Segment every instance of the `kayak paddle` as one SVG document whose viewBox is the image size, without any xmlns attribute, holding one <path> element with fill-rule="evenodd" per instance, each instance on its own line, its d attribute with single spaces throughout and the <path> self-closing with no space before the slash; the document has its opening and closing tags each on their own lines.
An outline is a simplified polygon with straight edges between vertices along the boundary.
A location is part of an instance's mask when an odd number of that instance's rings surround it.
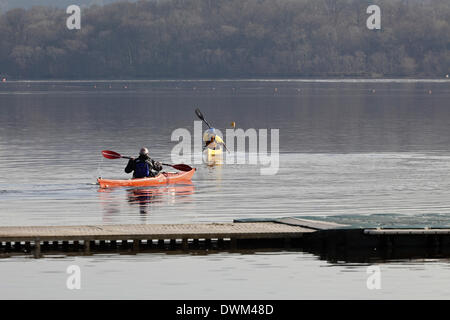
<svg viewBox="0 0 450 320">
<path fill-rule="evenodd" d="M 131 159 L 131 157 L 123 156 L 120 154 L 116 152 L 108 150 L 103 150 L 102 153 L 103 156 L 108 159 L 118 159 L 122 158 L 127 159 Z"/>
<path fill-rule="evenodd" d="M 200 108 L 196 108 L 195 111 L 195 112 L 199 119 L 200 119 L 209 127 L 207 128 L 211 128 L 211 127 L 207 121 L 205 119 L 203 115 L 199 109 Z"/>
<path fill-rule="evenodd" d="M 201 119 L 208 127 L 209 128 L 211 129 L 212 128 L 206 120 L 203 115 L 199 109 L 200 108 L 196 108 L 195 111 L 195 112 L 199 119 Z M 230 152 L 227 147 L 225 143 L 224 143 L 222 139 L 222 143 L 227 151 Z"/>
<path fill-rule="evenodd" d="M 118 159 L 122 158 L 127 159 L 132 159 L 132 157 L 124 156 L 116 152 L 108 150 L 103 150 L 102 153 L 103 156 L 108 159 Z M 169 166 L 180 171 L 191 171 L 193 168 L 188 165 L 184 164 L 180 164 L 172 165 L 170 164 L 162 163 L 162 165 L 167 166 Z"/>
<path fill-rule="evenodd" d="M 162 165 L 167 166 L 169 166 L 180 171 L 185 171 L 187 172 L 192 170 L 193 168 L 188 165 L 184 164 L 178 164 L 174 165 L 163 163 L 162 164 Z"/>
</svg>

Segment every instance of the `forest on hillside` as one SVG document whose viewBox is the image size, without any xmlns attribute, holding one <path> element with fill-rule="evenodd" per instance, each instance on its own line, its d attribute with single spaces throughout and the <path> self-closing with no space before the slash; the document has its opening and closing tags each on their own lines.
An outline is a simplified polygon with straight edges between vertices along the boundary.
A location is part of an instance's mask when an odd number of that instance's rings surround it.
<svg viewBox="0 0 450 320">
<path fill-rule="evenodd" d="M 118 2 L 101 6 L 91 6 L 81 10 L 81 30 L 68 30 L 66 26 L 67 15 L 64 9 L 51 7 L 16 8 L 0 14 L 0 75 L 15 79 L 26 78 L 30 79 L 169 78 L 268 77 L 443 77 L 450 72 L 450 0 L 237 0 L 141 0 L 136 2 Z M 381 7 L 381 30 L 369 30 L 366 26 L 367 8 L 372 3 Z"/>
</svg>

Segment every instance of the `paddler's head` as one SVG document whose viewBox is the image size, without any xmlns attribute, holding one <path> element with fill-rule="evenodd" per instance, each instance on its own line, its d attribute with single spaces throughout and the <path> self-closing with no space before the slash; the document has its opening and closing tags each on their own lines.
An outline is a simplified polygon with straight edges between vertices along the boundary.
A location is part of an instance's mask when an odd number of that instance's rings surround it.
<svg viewBox="0 0 450 320">
<path fill-rule="evenodd" d="M 147 148 L 143 147 L 140 149 L 139 155 L 142 156 L 148 156 L 149 152 Z"/>
</svg>

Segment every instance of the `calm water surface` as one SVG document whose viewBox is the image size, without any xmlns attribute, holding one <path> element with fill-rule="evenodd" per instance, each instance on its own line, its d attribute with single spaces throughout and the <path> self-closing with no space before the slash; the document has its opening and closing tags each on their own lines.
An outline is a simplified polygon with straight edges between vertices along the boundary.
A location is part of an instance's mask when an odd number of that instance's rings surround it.
<svg viewBox="0 0 450 320">
<path fill-rule="evenodd" d="M 172 81 L 12 82 L 0 84 L 0 225 L 42 225 L 209 222 L 254 217 L 277 217 L 291 215 L 336 215 L 403 214 L 412 218 L 434 216 L 445 222 L 450 221 L 450 82 L 384 81 Z M 263 297 L 343 297 L 339 292 L 347 290 L 348 297 L 419 296 L 431 297 L 448 294 L 448 261 L 422 262 L 400 262 L 383 265 L 388 282 L 381 291 L 374 293 L 365 289 L 366 266 L 332 265 L 306 254 L 294 253 L 275 253 L 250 255 L 169 256 L 165 255 L 107 256 L 33 260 L 22 257 L 0 260 L 0 269 L 10 271 L 8 279 L 0 279 L 0 297 L 23 294 L 31 286 L 47 297 L 76 297 L 72 292 L 56 289 L 67 265 L 73 262 L 84 264 L 89 282 L 81 294 L 99 298 L 108 289 L 107 297 L 153 297 L 149 287 L 157 287 L 161 297 L 169 297 L 174 290 L 180 298 L 194 287 L 199 298 L 213 294 L 233 298 L 237 284 L 248 282 L 248 292 L 242 291 L 242 297 L 250 298 L 255 291 Z M 170 162 L 170 152 L 176 143 L 169 139 L 175 128 L 193 129 L 194 109 L 197 105 L 215 127 L 225 130 L 233 120 L 241 128 L 280 128 L 280 168 L 276 176 L 261 176 L 258 165 L 199 165 L 191 185 L 138 189 L 127 188 L 101 191 L 95 183 L 96 177 L 125 177 L 123 160 L 106 160 L 101 157 L 100 150 L 109 149 L 133 156 L 142 145 L 148 146 L 154 159 Z M 149 272 L 180 268 L 180 264 L 191 266 L 181 272 L 179 279 L 166 280 Z M 223 289 L 218 292 L 201 275 L 212 278 Z M 413 286 L 429 288 L 412 294 Z M 131 290 L 117 290 L 119 282 Z M 407 282 L 413 274 L 417 282 Z M 305 290 L 309 284 L 316 289 Z M 136 272 L 124 272 L 135 267 Z M 20 264 L 22 271 L 15 272 Z"/>
<path fill-rule="evenodd" d="M 0 299 L 22 298 L 87 299 L 210 299 L 214 298 L 229 299 L 393 299 L 408 298 L 415 299 L 422 298 L 447 299 L 450 295 L 450 265 L 448 261 L 424 260 L 394 262 L 379 265 L 381 273 L 381 290 L 368 290 L 366 284 L 368 276 L 366 264 L 331 264 L 305 253 L 281 252 L 277 253 L 235 254 L 227 253 L 195 256 L 189 255 L 144 254 L 135 256 L 101 255 L 90 257 L 53 257 L 36 260 L 25 258 L 1 259 L 0 288 Z M 81 290 L 68 290 L 66 286 L 67 275 L 66 270 L 69 265 L 78 265 L 81 269 Z"/>
</svg>

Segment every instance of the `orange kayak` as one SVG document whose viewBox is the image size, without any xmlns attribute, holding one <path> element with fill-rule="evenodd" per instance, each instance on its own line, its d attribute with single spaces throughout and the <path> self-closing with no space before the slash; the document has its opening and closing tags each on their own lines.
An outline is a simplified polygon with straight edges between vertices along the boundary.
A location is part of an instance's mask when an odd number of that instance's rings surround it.
<svg viewBox="0 0 450 320">
<path fill-rule="evenodd" d="M 190 181 L 196 169 L 194 167 L 192 170 L 185 172 L 168 173 L 164 172 L 155 177 L 143 178 L 133 179 L 119 180 L 115 180 L 98 178 L 97 182 L 98 182 L 101 188 L 105 188 L 123 186 L 134 186 L 132 187 L 149 186 L 157 185 L 174 184 L 179 183 L 185 181 Z"/>
</svg>

